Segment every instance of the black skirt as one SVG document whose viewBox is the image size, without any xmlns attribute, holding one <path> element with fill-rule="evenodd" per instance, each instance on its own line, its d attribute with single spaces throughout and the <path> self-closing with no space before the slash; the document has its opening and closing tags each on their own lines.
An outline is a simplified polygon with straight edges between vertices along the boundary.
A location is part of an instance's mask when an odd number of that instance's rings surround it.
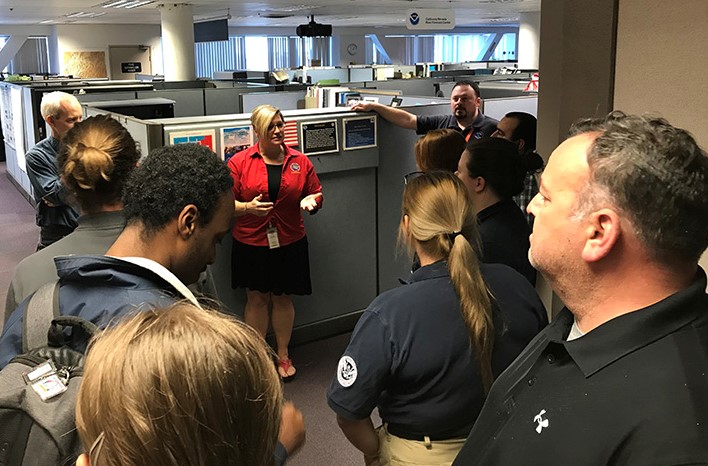
<svg viewBox="0 0 708 466">
<path fill-rule="evenodd" d="M 231 276 L 232 288 L 245 288 L 256 291 L 278 295 L 308 295 L 312 294 L 310 275 L 308 242 L 306 236 L 300 240 L 283 247 L 271 249 L 267 246 L 253 246 L 242 243 L 234 239 L 232 251 L 232 272 Z"/>
</svg>

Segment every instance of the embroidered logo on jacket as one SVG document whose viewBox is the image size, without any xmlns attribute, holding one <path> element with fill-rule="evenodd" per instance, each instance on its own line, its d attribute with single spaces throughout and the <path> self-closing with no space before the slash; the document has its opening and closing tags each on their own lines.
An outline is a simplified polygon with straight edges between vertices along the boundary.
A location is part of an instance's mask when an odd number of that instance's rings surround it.
<svg viewBox="0 0 708 466">
<path fill-rule="evenodd" d="M 298 163 L 294 163 L 290 165 L 292 173 L 293 172 L 299 172 L 300 170 L 300 165 Z"/>
<path fill-rule="evenodd" d="M 543 417 L 546 413 L 546 409 L 542 409 L 534 418 L 534 422 L 536 422 L 537 423 L 536 430 L 539 435 L 545 427 L 546 429 L 549 425 L 549 421 L 548 419 L 544 419 Z"/>
</svg>

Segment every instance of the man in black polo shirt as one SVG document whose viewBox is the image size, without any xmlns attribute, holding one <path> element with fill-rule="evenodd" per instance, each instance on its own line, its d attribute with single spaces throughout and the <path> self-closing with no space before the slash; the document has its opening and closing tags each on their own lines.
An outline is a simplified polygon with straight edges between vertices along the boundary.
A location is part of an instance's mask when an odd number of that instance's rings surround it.
<svg viewBox="0 0 708 466">
<path fill-rule="evenodd" d="M 416 130 L 417 134 L 422 135 L 433 129 L 451 128 L 461 132 L 468 142 L 471 138 L 478 139 L 490 136 L 496 130 L 497 120 L 486 116 L 479 110 L 482 102 L 479 87 L 474 81 L 457 81 L 452 89 L 450 100 L 452 115 L 417 116 L 401 109 L 371 102 L 360 102 L 351 108 L 356 111 L 374 111 L 389 122 L 401 127 Z"/>
<path fill-rule="evenodd" d="M 481 413 L 454 465 L 669 465 L 708 464 L 708 299 L 705 273 L 698 265 L 698 259 L 708 245 L 708 157 L 687 132 L 669 125 L 664 119 L 613 114 L 602 120 L 588 120 L 576 125 L 571 137 L 555 149 L 542 176 L 540 190 L 528 208 L 535 217 L 529 258 L 567 306 L 530 344 L 494 384 Z"/>
</svg>

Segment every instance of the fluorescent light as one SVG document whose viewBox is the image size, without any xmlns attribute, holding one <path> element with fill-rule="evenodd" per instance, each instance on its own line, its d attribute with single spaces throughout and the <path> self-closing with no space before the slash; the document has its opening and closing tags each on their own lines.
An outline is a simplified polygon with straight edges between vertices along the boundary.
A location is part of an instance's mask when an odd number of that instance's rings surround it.
<svg viewBox="0 0 708 466">
<path fill-rule="evenodd" d="M 140 1 L 137 3 L 126 5 L 125 6 L 126 9 L 130 9 L 142 6 L 149 4 L 154 3 L 154 0 L 143 0 L 145 1 Z"/>
<path fill-rule="evenodd" d="M 114 1 L 108 2 L 102 5 L 103 8 L 109 8 L 113 7 L 117 8 L 119 4 L 120 5 L 121 5 L 127 2 L 129 0 L 116 0 L 118 1 Z"/>
</svg>

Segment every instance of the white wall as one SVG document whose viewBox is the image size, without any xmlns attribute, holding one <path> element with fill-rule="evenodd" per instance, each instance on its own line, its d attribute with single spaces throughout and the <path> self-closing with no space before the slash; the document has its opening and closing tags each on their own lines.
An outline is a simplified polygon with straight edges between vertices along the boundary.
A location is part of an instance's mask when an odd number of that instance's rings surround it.
<svg viewBox="0 0 708 466">
<path fill-rule="evenodd" d="M 106 66 L 109 70 L 108 55 L 109 46 L 144 45 L 151 47 L 152 67 L 152 74 L 163 74 L 163 67 L 160 25 L 133 25 L 121 24 L 117 25 L 99 24 L 95 25 L 56 25 L 58 56 L 61 67 L 60 72 L 64 73 L 63 60 L 64 52 L 73 51 L 104 51 L 106 55 Z"/>
</svg>

